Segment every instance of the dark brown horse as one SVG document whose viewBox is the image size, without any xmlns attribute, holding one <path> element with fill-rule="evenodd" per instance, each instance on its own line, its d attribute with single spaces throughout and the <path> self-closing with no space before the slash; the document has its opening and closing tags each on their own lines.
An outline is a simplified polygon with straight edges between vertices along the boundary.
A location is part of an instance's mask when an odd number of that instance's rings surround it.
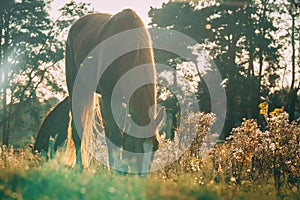
<svg viewBox="0 0 300 200">
<path fill-rule="evenodd" d="M 126 172 L 141 173 L 145 173 L 149 171 L 154 152 L 158 149 L 158 142 L 156 138 L 157 128 L 164 116 L 164 109 L 161 109 L 156 116 L 156 73 L 150 36 L 144 24 L 134 11 L 126 9 L 113 16 L 99 13 L 84 16 L 74 23 L 69 32 L 66 49 L 66 76 L 71 108 L 76 105 L 80 114 L 80 126 L 76 125 L 74 110 L 72 110 L 72 116 L 71 127 L 68 134 L 68 142 L 66 156 L 68 165 L 74 165 L 76 161 L 79 166 L 88 167 L 89 163 L 89 147 L 93 130 L 93 125 L 95 106 L 97 103 L 95 96 L 95 92 L 101 94 L 101 113 L 104 126 L 109 157 L 109 167 Z M 147 47 L 139 48 L 139 46 L 134 50 L 126 53 L 117 58 L 105 70 L 98 83 L 95 91 L 86 86 L 85 81 L 90 77 L 80 77 L 79 81 L 81 89 L 79 94 L 86 98 L 83 102 L 74 101 L 73 93 L 74 87 L 78 73 L 82 64 L 89 54 L 97 45 L 113 36 L 125 31 L 139 29 L 138 33 L 134 38 L 134 44 L 146 44 Z M 131 77 L 132 82 L 139 77 L 143 77 L 151 82 L 151 83 L 140 86 L 131 96 L 127 107 L 128 118 L 139 126 L 144 127 L 148 127 L 148 137 L 136 137 L 126 131 L 122 130 L 113 115 L 112 107 L 120 107 L 126 94 L 126 84 L 122 85 L 121 90 L 121 95 L 113 98 L 113 91 L 119 79 L 125 74 L 137 66 L 148 64 L 146 69 Z M 131 132 L 135 135 L 144 134 L 132 128 Z M 97 66 L 101 66 L 102 59 L 97 62 Z M 129 38 L 122 38 L 125 42 Z M 120 48 L 116 46 L 112 48 Z"/>
<path fill-rule="evenodd" d="M 34 145 L 33 151 L 43 152 L 47 153 L 49 149 L 49 142 L 50 136 L 54 138 L 56 137 L 55 143 L 53 148 L 54 152 L 56 151 L 58 146 L 63 146 L 61 145 L 65 142 L 67 135 L 67 130 L 69 118 L 69 100 L 70 99 L 66 98 L 64 100 L 59 103 L 52 109 L 49 112 L 46 116 L 41 125 L 38 132 Z"/>
</svg>

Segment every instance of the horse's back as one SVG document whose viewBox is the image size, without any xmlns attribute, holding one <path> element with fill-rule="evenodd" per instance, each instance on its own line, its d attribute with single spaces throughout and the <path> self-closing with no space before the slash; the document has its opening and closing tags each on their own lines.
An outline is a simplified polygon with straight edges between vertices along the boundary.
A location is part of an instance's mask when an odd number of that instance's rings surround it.
<svg viewBox="0 0 300 200">
<path fill-rule="evenodd" d="M 109 14 L 97 13 L 86 15 L 77 20 L 72 26 L 69 31 L 67 44 L 72 52 L 73 59 L 78 68 L 79 66 L 90 52 L 99 44 L 104 40 L 111 36 L 124 31 L 136 28 L 144 27 L 144 25 L 140 18 L 137 16 L 135 12 L 129 9 L 126 9 L 113 16 Z"/>
<path fill-rule="evenodd" d="M 113 16 L 108 14 L 98 13 L 90 14 L 82 17 L 75 22 L 72 26 L 69 31 L 67 42 L 66 53 L 66 71 L 67 81 L 69 92 L 72 91 L 72 87 L 74 83 L 77 73 L 79 69 L 80 65 L 88 55 L 96 46 L 109 37 L 122 32 L 128 30 L 136 28 L 144 28 L 144 25 L 140 18 L 137 16 L 135 12 L 129 9 L 126 9 Z M 125 60 L 123 59 L 119 59 L 123 66 L 127 66 L 127 69 L 121 68 L 119 66 L 117 70 L 113 69 L 113 72 L 110 77 L 118 77 L 132 67 L 130 62 L 132 62 L 133 58 L 127 59 L 131 56 L 127 56 Z M 114 81 L 110 79 L 109 85 Z M 115 62 L 112 66 L 117 66 Z M 130 63 L 126 63 L 127 60 Z"/>
<path fill-rule="evenodd" d="M 111 17 L 112 16 L 108 14 L 97 13 L 93 14 L 86 15 L 82 17 L 75 22 L 70 29 L 68 37 L 67 45 L 69 45 L 70 49 L 72 52 L 72 56 L 74 60 L 74 64 L 78 67 L 92 49 L 96 47 L 101 41 L 101 33 L 102 29 L 105 24 Z"/>
</svg>

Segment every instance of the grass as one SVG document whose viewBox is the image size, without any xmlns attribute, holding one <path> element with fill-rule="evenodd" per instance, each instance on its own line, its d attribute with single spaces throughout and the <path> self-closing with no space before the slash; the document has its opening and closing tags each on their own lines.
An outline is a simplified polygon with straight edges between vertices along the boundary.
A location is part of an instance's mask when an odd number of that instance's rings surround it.
<svg viewBox="0 0 300 200">
<path fill-rule="evenodd" d="M 299 199 L 300 193 L 300 122 L 289 122 L 285 113 L 268 118 L 266 130 L 262 131 L 255 120 L 245 120 L 240 127 L 233 130 L 230 137 L 221 144 L 215 145 L 214 150 L 205 157 L 197 157 L 202 145 L 202 138 L 209 132 L 212 116 L 202 114 L 195 115 L 189 120 L 185 120 L 185 129 L 196 132 L 197 137 L 181 157 L 158 171 L 151 172 L 146 179 L 135 175 L 119 175 L 107 170 L 103 165 L 94 163 L 90 168 L 82 172 L 63 166 L 61 162 L 61 155 L 59 150 L 56 158 L 46 162 L 40 156 L 32 154 L 30 148 L 19 149 L 0 147 L 0 200 L 14 199 L 21 200 L 72 199 L 76 200 L 105 199 L 128 199 L 132 200 L 163 199 L 205 199 L 244 200 L 260 199 L 264 200 L 279 199 Z M 156 164 L 169 158 L 176 157 L 178 149 L 184 144 L 185 135 L 179 134 L 174 142 L 161 140 L 160 144 L 166 151 L 160 154 L 156 154 Z"/>
<path fill-rule="evenodd" d="M 86 199 L 171 199 L 195 199 L 199 198 L 208 199 L 217 199 L 220 197 L 202 186 L 196 186 L 195 184 L 186 182 L 181 184 L 174 182 L 163 181 L 157 177 L 151 175 L 147 178 L 141 178 L 137 176 L 128 175 L 124 176 L 117 175 L 105 170 L 91 170 L 80 173 L 74 171 L 74 170 L 62 167 L 55 169 L 51 169 L 52 167 L 46 164 L 41 167 L 27 170 L 17 170 L 5 169 L 0 172 L 0 195 L 1 199 Z"/>
<path fill-rule="evenodd" d="M 181 174 L 171 181 L 162 178 L 158 172 L 151 173 L 148 178 L 143 178 L 133 175 L 124 175 L 126 176 L 117 175 L 98 166 L 94 166 L 90 169 L 83 172 L 76 172 L 76 170 L 65 167 L 58 164 L 57 160 L 53 160 L 35 167 L 29 168 L 3 168 L 0 173 L 0 199 L 16 199 L 20 200 L 35 199 L 49 199 L 53 200 L 70 199 L 78 200 L 85 199 L 131 199 L 129 200 L 139 199 L 232 199 L 297 199 L 299 193 L 291 191 L 289 194 L 279 197 L 273 184 L 269 183 L 260 186 L 250 185 L 241 187 L 233 184 L 217 183 L 213 181 L 205 184 L 199 182 L 193 173 Z"/>
</svg>

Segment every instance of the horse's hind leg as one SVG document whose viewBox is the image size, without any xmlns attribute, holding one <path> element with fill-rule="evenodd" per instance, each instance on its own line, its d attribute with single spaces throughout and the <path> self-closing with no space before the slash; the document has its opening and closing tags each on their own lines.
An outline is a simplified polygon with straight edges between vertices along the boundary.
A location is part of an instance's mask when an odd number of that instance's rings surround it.
<svg viewBox="0 0 300 200">
<path fill-rule="evenodd" d="M 108 149 L 108 157 L 109 165 L 110 169 L 114 169 L 118 171 L 120 171 L 121 164 L 120 157 L 120 150 L 122 143 L 122 137 L 121 132 L 119 127 L 114 119 L 111 109 L 111 105 L 110 100 L 106 100 L 102 99 L 101 104 L 101 110 L 102 114 L 103 122 L 105 129 L 106 141 Z"/>
</svg>

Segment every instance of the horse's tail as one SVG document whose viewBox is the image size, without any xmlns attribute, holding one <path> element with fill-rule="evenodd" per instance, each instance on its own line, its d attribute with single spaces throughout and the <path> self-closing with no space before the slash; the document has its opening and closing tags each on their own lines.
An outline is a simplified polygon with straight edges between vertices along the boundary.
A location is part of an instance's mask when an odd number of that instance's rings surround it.
<svg viewBox="0 0 300 200">
<path fill-rule="evenodd" d="M 72 137 L 72 115 L 70 111 L 69 116 L 69 123 L 67 133 L 67 142 L 66 151 L 64 157 L 64 164 L 66 164 L 68 166 L 74 166 L 76 161 L 76 151 L 75 144 Z"/>
<path fill-rule="evenodd" d="M 81 120 L 82 120 L 83 127 L 83 131 L 81 145 L 82 163 L 84 168 L 85 168 L 89 167 L 91 159 L 91 149 L 93 138 L 93 128 L 95 124 L 95 118 L 96 100 L 97 96 L 94 92 L 87 98 L 87 103 L 84 108 Z"/>
<path fill-rule="evenodd" d="M 84 168 L 88 168 L 91 160 L 91 154 L 89 150 L 92 144 L 93 134 L 93 129 L 95 121 L 94 119 L 95 103 L 96 94 L 95 93 L 91 93 L 88 98 L 86 104 L 83 109 L 82 115 L 81 116 L 81 120 L 83 128 L 83 131 L 81 139 L 81 152 L 82 164 Z M 64 162 L 67 166 L 71 166 L 72 167 L 75 165 L 76 161 L 76 148 L 72 135 L 72 116 L 70 113 L 70 118 L 67 136 L 67 145 L 65 154 L 64 158 Z"/>
</svg>

